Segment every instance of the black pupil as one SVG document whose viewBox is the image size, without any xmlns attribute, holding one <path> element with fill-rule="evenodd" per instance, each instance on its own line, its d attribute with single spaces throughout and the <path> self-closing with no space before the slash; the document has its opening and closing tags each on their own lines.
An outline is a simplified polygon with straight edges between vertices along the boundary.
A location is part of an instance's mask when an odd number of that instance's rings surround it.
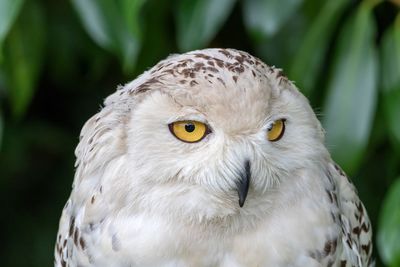
<svg viewBox="0 0 400 267">
<path fill-rule="evenodd" d="M 195 125 L 191 123 L 189 123 L 185 125 L 185 130 L 190 133 L 194 131 L 195 129 Z"/>
</svg>

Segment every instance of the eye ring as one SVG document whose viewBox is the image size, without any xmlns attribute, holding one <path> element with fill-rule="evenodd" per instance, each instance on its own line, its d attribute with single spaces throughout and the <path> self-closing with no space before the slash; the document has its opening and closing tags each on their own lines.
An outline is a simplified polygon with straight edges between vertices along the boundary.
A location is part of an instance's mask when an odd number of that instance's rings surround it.
<svg viewBox="0 0 400 267">
<path fill-rule="evenodd" d="M 278 119 L 271 124 L 267 131 L 267 139 L 271 142 L 275 142 L 281 139 L 284 134 L 285 130 L 285 125 L 286 119 Z"/>
<path fill-rule="evenodd" d="M 211 133 L 211 132 L 207 124 L 198 121 L 188 120 L 184 120 L 180 121 L 176 121 L 169 124 L 168 123 L 168 127 L 172 135 L 179 140 L 183 142 L 190 143 L 195 143 L 199 142 L 204 139 L 204 137 Z"/>
</svg>

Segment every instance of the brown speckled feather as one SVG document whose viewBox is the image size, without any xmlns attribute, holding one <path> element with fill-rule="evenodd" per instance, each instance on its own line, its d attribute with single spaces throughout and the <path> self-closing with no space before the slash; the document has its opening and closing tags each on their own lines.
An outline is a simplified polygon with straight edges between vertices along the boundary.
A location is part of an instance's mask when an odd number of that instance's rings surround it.
<svg viewBox="0 0 400 267">
<path fill-rule="evenodd" d="M 339 196 L 338 203 L 340 211 L 337 218 L 341 227 L 342 235 L 341 241 L 343 248 L 340 258 L 340 264 L 337 266 L 358 266 L 362 267 L 367 266 L 374 266 L 374 262 L 372 258 L 372 228 L 366 211 L 364 206 L 358 197 L 356 189 L 341 168 L 336 164 L 331 166 L 330 171 L 335 179 Z"/>
</svg>

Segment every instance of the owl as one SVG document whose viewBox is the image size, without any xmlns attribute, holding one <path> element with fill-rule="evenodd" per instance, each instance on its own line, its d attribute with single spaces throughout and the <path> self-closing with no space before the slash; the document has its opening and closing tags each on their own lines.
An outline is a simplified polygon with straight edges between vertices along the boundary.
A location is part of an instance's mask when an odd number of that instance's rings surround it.
<svg viewBox="0 0 400 267">
<path fill-rule="evenodd" d="M 307 100 L 279 69 L 269 66 L 247 53 L 232 49 L 205 49 L 168 57 L 106 98 L 103 108 L 84 124 L 76 151 L 76 171 L 71 194 L 62 212 L 55 248 L 55 266 L 97 266 L 133 267 L 174 266 L 182 267 L 301 266 L 372 266 L 371 226 L 366 210 L 357 195 L 356 190 L 340 167 L 333 162 L 324 144 L 324 131 Z"/>
</svg>

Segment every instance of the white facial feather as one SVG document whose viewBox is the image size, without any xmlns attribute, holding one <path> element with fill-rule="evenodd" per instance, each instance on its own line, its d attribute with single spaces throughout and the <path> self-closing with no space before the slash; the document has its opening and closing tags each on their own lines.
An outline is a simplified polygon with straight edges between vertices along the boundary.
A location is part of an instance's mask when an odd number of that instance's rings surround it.
<svg viewBox="0 0 400 267">
<path fill-rule="evenodd" d="M 324 132 L 307 100 L 280 70 L 266 65 L 258 59 L 246 53 L 230 49 L 207 49 L 169 57 L 133 81 L 121 87 L 105 100 L 105 107 L 85 124 L 76 153 L 77 167 L 73 190 L 68 204 L 64 210 L 56 250 L 56 266 L 87 264 L 91 266 L 311 266 L 329 266 L 335 262 L 369 260 L 370 252 L 357 260 L 345 258 L 347 237 L 342 232 L 342 214 L 360 213 L 358 197 L 349 183 L 334 166 L 324 145 Z M 195 143 L 182 142 L 171 133 L 168 125 L 175 121 L 198 121 L 207 125 L 211 131 L 204 139 Z M 272 142 L 267 139 L 268 130 L 274 122 L 285 119 L 285 131 L 278 141 Z M 250 183 L 241 207 L 238 194 L 240 181 L 247 172 Z M 342 199 L 353 204 L 342 212 Z M 368 238 L 362 238 L 370 245 L 370 231 L 365 231 Z M 369 225 L 365 211 L 362 218 Z M 339 253 L 339 246 L 345 253 Z"/>
</svg>

